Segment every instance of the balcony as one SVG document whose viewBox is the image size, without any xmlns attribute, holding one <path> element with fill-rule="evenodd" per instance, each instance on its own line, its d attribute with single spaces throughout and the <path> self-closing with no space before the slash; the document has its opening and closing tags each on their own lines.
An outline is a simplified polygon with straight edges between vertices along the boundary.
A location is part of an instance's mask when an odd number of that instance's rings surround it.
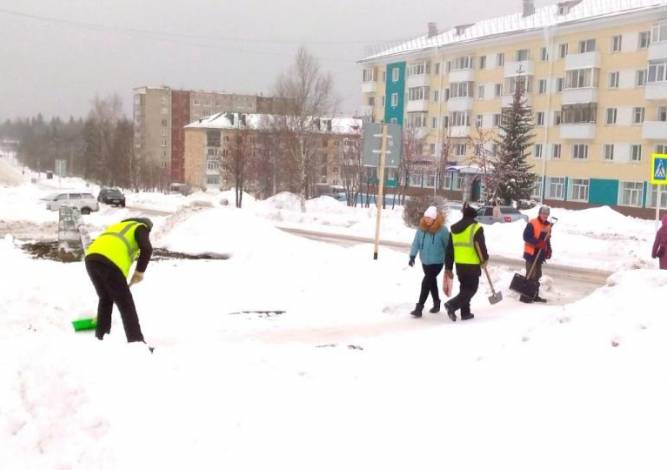
<svg viewBox="0 0 667 470">
<path fill-rule="evenodd" d="M 560 139 L 581 140 L 591 140 L 595 139 L 596 133 L 596 123 L 561 123 L 560 128 Z"/>
<path fill-rule="evenodd" d="M 451 71 L 448 76 L 449 83 L 458 82 L 470 82 L 474 81 L 474 69 L 464 69 L 460 70 Z"/>
<path fill-rule="evenodd" d="M 667 100 L 667 82 L 652 82 L 645 85 L 645 100 Z"/>
<path fill-rule="evenodd" d="M 447 109 L 449 112 L 454 111 L 465 111 L 472 110 L 474 102 L 474 99 L 470 97 L 457 97 L 455 98 L 450 98 L 447 102 Z"/>
<path fill-rule="evenodd" d="M 429 105 L 429 100 L 412 100 L 407 102 L 406 111 L 409 112 L 423 112 L 428 111 Z"/>
<path fill-rule="evenodd" d="M 573 70 L 589 68 L 599 68 L 601 61 L 599 52 L 595 51 L 591 52 L 576 54 L 570 54 L 566 56 L 565 61 L 565 70 Z"/>
<path fill-rule="evenodd" d="M 414 137 L 419 140 L 424 139 L 429 135 L 430 129 L 426 127 L 420 127 L 418 128 L 414 128 Z"/>
<path fill-rule="evenodd" d="M 373 81 L 368 81 L 370 82 L 363 82 L 362 85 L 362 93 L 375 93 L 377 90 L 377 82 Z"/>
<path fill-rule="evenodd" d="M 563 90 L 561 100 L 562 105 L 597 103 L 598 101 L 598 93 L 597 88 L 567 88 Z"/>
<path fill-rule="evenodd" d="M 667 136 L 667 121 L 644 121 L 642 128 L 642 139 L 651 140 L 664 140 Z"/>
<path fill-rule="evenodd" d="M 518 61 L 506 62 L 504 68 L 504 77 L 512 77 L 524 75 L 534 75 L 534 62 L 530 60 L 524 61 Z"/>
<path fill-rule="evenodd" d="M 472 129 L 468 126 L 451 126 L 449 129 L 449 134 L 448 132 L 449 137 L 456 138 L 465 138 L 470 136 L 470 129 Z"/>
<path fill-rule="evenodd" d="M 421 87 L 425 86 L 429 86 L 429 76 L 425 74 L 421 74 L 417 75 L 412 75 L 408 76 L 407 81 L 407 88 Z"/>
<path fill-rule="evenodd" d="M 648 61 L 667 59 L 667 41 L 662 41 L 664 42 L 651 43 L 649 47 L 648 54 Z"/>
<path fill-rule="evenodd" d="M 512 107 L 513 103 L 514 97 L 513 95 L 503 95 L 501 100 L 502 102 L 502 107 L 505 108 Z M 532 98 L 529 93 L 528 95 L 525 95 L 525 100 L 527 108 L 528 107 L 532 107 Z"/>
</svg>

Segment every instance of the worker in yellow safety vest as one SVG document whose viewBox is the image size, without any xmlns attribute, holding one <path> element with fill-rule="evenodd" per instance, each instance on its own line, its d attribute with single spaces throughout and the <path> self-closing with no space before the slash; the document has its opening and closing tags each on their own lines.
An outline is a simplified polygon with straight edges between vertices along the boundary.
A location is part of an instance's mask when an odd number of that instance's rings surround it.
<svg viewBox="0 0 667 470">
<path fill-rule="evenodd" d="M 473 207 L 465 204 L 462 211 L 463 216 L 461 220 L 450 227 L 450 238 L 445 259 L 445 275 L 453 280 L 453 265 L 456 264 L 457 275 L 460 285 L 459 294 L 444 304 L 450 320 L 456 321 L 456 311 L 460 309 L 462 320 L 469 320 L 475 318 L 470 308 L 470 301 L 477 291 L 481 274 L 481 267 L 487 262 L 489 258 L 485 242 L 483 228 L 475 219 L 477 212 Z"/>
<path fill-rule="evenodd" d="M 128 342 L 144 342 L 134 301 L 129 286 L 143 281 L 144 273 L 152 255 L 152 248 L 149 235 L 153 225 L 149 218 L 130 218 L 110 226 L 94 240 L 86 250 L 85 263 L 88 274 L 94 286 L 99 299 L 95 336 L 101 341 L 104 335 L 110 333 L 112 308 L 115 303 L 120 313 Z M 131 268 L 136 260 L 137 264 L 129 284 L 127 281 Z"/>
</svg>

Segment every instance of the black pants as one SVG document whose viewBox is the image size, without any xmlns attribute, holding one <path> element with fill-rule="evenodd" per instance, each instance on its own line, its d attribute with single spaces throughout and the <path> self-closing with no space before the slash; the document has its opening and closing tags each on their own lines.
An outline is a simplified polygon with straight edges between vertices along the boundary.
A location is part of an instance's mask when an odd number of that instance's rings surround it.
<svg viewBox="0 0 667 470">
<path fill-rule="evenodd" d="M 542 276 L 542 262 L 538 261 L 535 263 L 535 267 L 532 271 L 530 278 L 528 278 L 528 273 L 530 273 L 533 262 L 531 261 L 526 261 L 526 275 L 527 279 L 532 280 L 539 281 Z"/>
<path fill-rule="evenodd" d="M 86 260 L 86 269 L 99 298 L 96 330 L 95 334 L 98 339 L 103 339 L 104 334 L 109 334 L 111 327 L 111 318 L 114 302 L 120 313 L 128 342 L 144 341 L 132 295 L 128 286 L 126 279 L 118 268 L 102 262 Z"/>
<path fill-rule="evenodd" d="M 458 275 L 460 287 L 459 294 L 447 302 L 455 311 L 459 309 L 461 310 L 461 315 L 464 316 L 470 315 L 471 312 L 470 307 L 470 301 L 477 291 L 479 286 L 479 276 L 475 274 L 470 274 L 466 275 Z"/>
<path fill-rule="evenodd" d="M 430 292 L 434 303 L 439 303 L 440 301 L 437 283 L 437 277 L 443 268 L 443 264 L 436 264 L 426 265 L 422 264 L 423 269 L 425 274 L 421 285 L 421 290 L 418 303 L 423 306 Z"/>
</svg>

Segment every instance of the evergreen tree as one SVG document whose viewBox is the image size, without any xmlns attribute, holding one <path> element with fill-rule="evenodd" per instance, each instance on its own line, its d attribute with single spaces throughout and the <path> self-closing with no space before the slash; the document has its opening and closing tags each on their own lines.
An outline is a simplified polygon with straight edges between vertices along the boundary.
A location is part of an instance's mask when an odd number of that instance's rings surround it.
<svg viewBox="0 0 667 470">
<path fill-rule="evenodd" d="M 497 156 L 493 161 L 490 182 L 493 193 L 507 204 L 522 199 L 529 199 L 534 189 L 535 177 L 531 170 L 532 166 L 526 161 L 534 136 L 532 132 L 534 127 L 533 122 L 532 110 L 526 104 L 526 88 L 527 78 L 519 75 L 516 79 L 516 85 L 511 107 L 503 110 L 502 122 L 500 126 L 500 137 L 497 141 L 499 150 Z"/>
</svg>

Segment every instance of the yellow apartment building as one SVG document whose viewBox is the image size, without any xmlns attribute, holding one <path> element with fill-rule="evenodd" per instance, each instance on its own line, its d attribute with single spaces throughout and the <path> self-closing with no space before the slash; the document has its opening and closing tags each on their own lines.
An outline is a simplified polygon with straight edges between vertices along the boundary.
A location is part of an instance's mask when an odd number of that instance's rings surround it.
<svg viewBox="0 0 667 470">
<path fill-rule="evenodd" d="M 363 114 L 372 121 L 396 122 L 413 131 L 423 144 L 421 151 L 435 162 L 442 157 L 445 147 L 451 167 L 445 182 L 436 182 L 433 164 L 411 175 L 409 183 L 413 190 L 433 190 L 434 186 L 443 187 L 449 197 L 470 200 L 483 198 L 484 189 L 478 163 L 480 155 L 493 154 L 502 108 L 510 106 L 517 83 L 526 82 L 528 105 L 532 108 L 535 124 L 534 139 L 529 160 L 537 179 L 533 197 L 550 205 L 575 208 L 608 205 L 624 213 L 647 217 L 654 213 L 658 191 L 649 183 L 651 153 L 667 153 L 667 0 L 584 0 L 563 2 L 536 9 L 531 0 L 524 0 L 522 11 L 503 17 L 493 18 L 440 31 L 431 22 L 427 34 L 362 59 Z M 667 189 L 661 195 L 661 208 L 667 208 Z"/>
</svg>

